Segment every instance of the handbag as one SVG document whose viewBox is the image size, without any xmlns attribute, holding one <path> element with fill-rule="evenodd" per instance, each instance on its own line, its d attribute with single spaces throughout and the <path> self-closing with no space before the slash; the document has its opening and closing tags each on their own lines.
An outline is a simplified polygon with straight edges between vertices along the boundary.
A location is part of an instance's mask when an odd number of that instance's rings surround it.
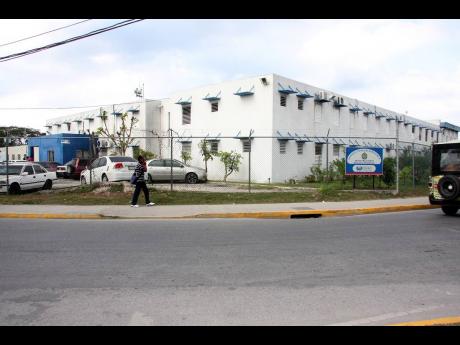
<svg viewBox="0 0 460 345">
<path fill-rule="evenodd" d="M 136 173 L 133 173 L 132 177 L 131 175 L 130 183 L 134 185 L 136 184 L 138 177 L 137 178 Z"/>
</svg>

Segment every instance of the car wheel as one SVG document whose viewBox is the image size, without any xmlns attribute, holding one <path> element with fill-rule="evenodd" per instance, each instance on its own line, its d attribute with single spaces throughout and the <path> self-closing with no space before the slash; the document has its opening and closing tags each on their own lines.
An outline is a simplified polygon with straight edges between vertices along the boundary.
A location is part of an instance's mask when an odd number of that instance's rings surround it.
<svg viewBox="0 0 460 345">
<path fill-rule="evenodd" d="M 102 182 L 104 183 L 108 183 L 109 181 L 108 177 L 105 175 L 103 175 L 102 178 Z"/>
<path fill-rule="evenodd" d="M 446 215 L 451 216 L 455 216 L 459 208 L 455 206 L 442 206 L 442 210 Z"/>
<path fill-rule="evenodd" d="M 186 175 L 186 179 L 185 179 L 187 183 L 192 184 L 193 184 L 197 183 L 198 179 L 198 176 L 194 173 L 190 173 Z"/>
<path fill-rule="evenodd" d="M 86 179 L 85 177 L 81 177 L 81 183 L 82 185 L 86 185 L 87 184 Z"/>
<path fill-rule="evenodd" d="M 438 190 L 440 194 L 444 199 L 449 200 L 453 200 L 457 198 L 460 193 L 460 183 L 459 179 L 453 176 L 447 175 L 441 178 L 438 183 Z"/>
<path fill-rule="evenodd" d="M 9 193 L 12 194 L 19 194 L 21 191 L 21 189 L 18 183 L 12 183 L 14 184 L 10 185 L 9 189 Z"/>
<path fill-rule="evenodd" d="M 52 181 L 50 180 L 46 180 L 46 181 L 43 187 L 43 190 L 51 190 L 52 188 Z"/>
</svg>

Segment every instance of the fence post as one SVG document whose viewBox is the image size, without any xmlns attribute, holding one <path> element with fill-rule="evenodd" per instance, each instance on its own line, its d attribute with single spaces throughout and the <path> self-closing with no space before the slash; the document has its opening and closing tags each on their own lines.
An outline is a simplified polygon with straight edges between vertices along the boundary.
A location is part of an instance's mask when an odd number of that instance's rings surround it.
<svg viewBox="0 0 460 345">
<path fill-rule="evenodd" d="M 6 183 L 7 195 L 9 195 L 9 157 L 8 147 L 9 145 L 9 134 L 7 130 L 5 130 L 6 136 Z"/>
<path fill-rule="evenodd" d="M 173 140 L 172 129 L 170 123 L 170 112 L 168 112 L 168 121 L 170 140 L 170 182 L 170 187 L 171 193 L 173 190 L 173 161 L 172 163 L 173 157 Z"/>
<path fill-rule="evenodd" d="M 415 189 L 415 146 L 413 141 L 412 146 L 412 175 L 413 189 Z"/>
<path fill-rule="evenodd" d="M 252 144 L 251 140 L 252 130 L 250 130 L 249 137 L 249 178 L 249 193 L 251 193 L 251 160 Z"/>
</svg>

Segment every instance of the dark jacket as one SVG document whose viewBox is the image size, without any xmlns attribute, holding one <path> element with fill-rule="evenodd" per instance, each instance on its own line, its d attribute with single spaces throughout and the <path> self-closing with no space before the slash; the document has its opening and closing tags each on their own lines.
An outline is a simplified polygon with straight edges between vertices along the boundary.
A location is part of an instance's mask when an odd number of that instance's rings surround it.
<svg viewBox="0 0 460 345">
<path fill-rule="evenodd" d="M 135 169 L 135 174 L 137 177 L 137 182 L 145 182 L 144 174 L 147 170 L 146 165 L 144 165 L 140 163 L 138 163 Z"/>
</svg>

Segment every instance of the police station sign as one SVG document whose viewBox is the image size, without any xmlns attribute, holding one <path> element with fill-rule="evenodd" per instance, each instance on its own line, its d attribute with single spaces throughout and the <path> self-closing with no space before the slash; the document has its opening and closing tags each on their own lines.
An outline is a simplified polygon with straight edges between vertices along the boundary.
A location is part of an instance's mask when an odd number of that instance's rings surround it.
<svg viewBox="0 0 460 345">
<path fill-rule="evenodd" d="M 346 147 L 346 166 L 345 175 L 383 175 L 383 148 L 371 147 L 364 148 L 350 147 Z"/>
</svg>

